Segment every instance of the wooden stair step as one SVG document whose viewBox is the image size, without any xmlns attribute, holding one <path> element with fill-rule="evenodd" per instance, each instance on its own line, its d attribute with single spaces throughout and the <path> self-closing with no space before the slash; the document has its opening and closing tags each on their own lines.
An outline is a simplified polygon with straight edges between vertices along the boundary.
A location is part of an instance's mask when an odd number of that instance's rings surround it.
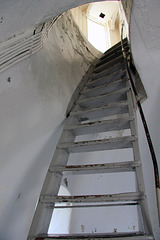
<svg viewBox="0 0 160 240">
<path fill-rule="evenodd" d="M 122 54 L 122 50 L 120 46 L 116 51 L 112 51 L 111 54 L 106 54 L 102 56 L 103 57 L 99 59 L 101 60 L 95 65 L 97 66 L 103 64 L 103 62 L 112 60 L 113 59 Z M 124 48 L 126 52 L 127 55 L 128 53 L 129 47 L 127 43 L 126 45 L 125 43 Z"/>
<path fill-rule="evenodd" d="M 141 166 L 141 163 L 137 161 L 128 161 L 124 162 L 108 163 L 103 164 L 99 164 L 81 165 L 69 165 L 65 167 L 61 166 L 50 167 L 49 171 L 50 170 L 52 172 L 65 172 L 73 174 L 91 174 L 102 173 L 106 173 L 125 172 L 131 172 L 135 171 L 135 168 Z"/>
<path fill-rule="evenodd" d="M 36 238 L 31 238 L 28 240 L 34 240 L 32 239 L 39 240 L 85 240 L 83 239 L 90 240 L 106 240 L 104 239 L 111 240 L 154 240 L 153 236 L 145 234 L 146 233 L 136 232 L 127 232 L 125 233 L 96 233 L 92 234 L 88 233 L 80 234 L 62 234 L 46 235 L 42 235 Z"/>
<path fill-rule="evenodd" d="M 117 90 L 104 94 L 103 94 L 96 96 L 85 98 L 86 97 L 80 98 L 78 99 L 80 100 L 77 100 L 76 104 L 80 105 L 83 108 L 99 107 L 110 103 L 119 102 L 127 100 L 127 90 L 128 92 L 130 88 L 128 87 L 126 87 L 119 90 Z"/>
<path fill-rule="evenodd" d="M 106 139 L 94 140 L 86 141 L 74 142 L 60 143 L 57 147 L 58 149 L 62 149 L 65 150 L 70 153 L 87 152 L 95 151 L 112 150 L 117 149 L 132 148 L 132 142 L 134 142 L 137 138 L 134 136 L 126 136 L 124 137 L 119 137 Z"/>
<path fill-rule="evenodd" d="M 128 103 L 127 101 L 123 101 L 125 102 L 115 103 L 109 104 L 101 107 L 93 108 L 86 110 L 71 111 L 70 115 L 76 117 L 79 121 L 83 121 L 95 119 L 103 117 L 112 116 L 122 114 L 128 113 Z"/>
<path fill-rule="evenodd" d="M 110 67 L 115 67 L 113 66 L 120 62 L 123 62 L 124 58 L 122 54 L 113 59 L 109 60 L 108 59 L 104 62 L 103 60 L 103 64 L 99 65 L 101 66 L 96 66 L 94 70 L 95 74 L 96 73 L 100 72 Z"/>
<path fill-rule="evenodd" d="M 134 120 L 133 119 L 133 117 L 127 116 L 120 116 L 122 117 L 112 119 L 110 120 L 106 120 L 91 122 L 84 124 L 76 124 L 65 126 L 64 130 L 69 131 L 70 131 L 77 136 L 79 135 L 83 135 L 95 133 L 106 132 L 112 131 L 125 129 L 129 129 L 130 127 L 130 121 Z"/>
<path fill-rule="evenodd" d="M 125 67 L 124 60 L 123 61 L 118 63 L 115 65 L 113 66 L 115 67 L 111 67 L 102 71 L 98 73 L 93 73 L 90 78 L 90 79 L 94 80 L 99 78 L 102 77 L 106 76 L 113 73 L 117 71 L 119 71 Z"/>
<path fill-rule="evenodd" d="M 45 195 L 41 195 L 40 200 L 41 203 L 93 203 L 112 202 L 135 202 L 143 200 L 145 197 L 144 193 L 142 192 L 128 192 L 126 193 L 111 194 L 101 195 L 81 195 L 73 196 L 69 196 Z"/>
<path fill-rule="evenodd" d="M 122 71 L 117 71 L 107 76 L 102 77 L 95 80 L 91 80 L 91 81 L 89 80 L 86 86 L 89 88 L 95 87 L 98 86 L 112 82 L 117 80 L 120 79 L 124 78 L 126 75 L 126 74 L 125 70 L 120 70 Z"/>
<path fill-rule="evenodd" d="M 81 93 L 81 95 L 85 96 L 86 97 L 90 97 L 99 96 L 99 95 L 108 93 L 112 94 L 113 91 L 119 90 L 126 87 L 126 78 L 124 79 L 119 79 L 113 82 L 112 82 L 98 86 L 90 88 L 85 87 Z"/>
<path fill-rule="evenodd" d="M 107 62 L 108 60 L 108 62 L 118 57 L 123 55 L 123 54 L 120 48 L 115 52 L 112 52 L 112 54 L 108 55 L 105 56 L 104 54 L 103 59 L 102 57 L 96 65 L 96 67 L 100 66 Z M 125 45 L 124 47 L 126 51 L 126 54 L 128 54 L 129 47 L 127 46 L 129 45 Z"/>
<path fill-rule="evenodd" d="M 106 51 L 102 57 L 99 59 L 103 59 L 107 57 L 113 55 L 111 54 L 118 52 L 116 51 L 121 51 L 122 52 L 121 42 L 120 42 L 116 44 Z M 123 40 L 124 46 L 124 47 L 128 46 L 128 44 L 127 39 L 125 39 Z"/>
</svg>

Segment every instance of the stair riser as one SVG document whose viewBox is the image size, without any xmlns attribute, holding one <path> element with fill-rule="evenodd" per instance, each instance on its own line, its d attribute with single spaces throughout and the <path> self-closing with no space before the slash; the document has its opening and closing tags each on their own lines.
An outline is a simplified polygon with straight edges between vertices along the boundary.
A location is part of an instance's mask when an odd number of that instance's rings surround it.
<svg viewBox="0 0 160 240">
<path fill-rule="evenodd" d="M 121 81 L 110 83 L 112 84 L 106 85 L 102 85 L 102 87 L 99 87 L 95 88 L 97 87 L 90 89 L 84 89 L 81 94 L 86 97 L 91 97 L 98 96 L 103 94 L 110 93 L 114 91 L 119 90 L 126 87 L 126 82 L 125 80 L 121 80 Z"/>
</svg>

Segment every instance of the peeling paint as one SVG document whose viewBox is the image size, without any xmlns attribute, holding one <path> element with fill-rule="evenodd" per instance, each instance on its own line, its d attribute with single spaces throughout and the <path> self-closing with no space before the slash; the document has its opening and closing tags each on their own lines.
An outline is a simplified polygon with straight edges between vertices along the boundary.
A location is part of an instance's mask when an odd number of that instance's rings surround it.
<svg viewBox="0 0 160 240">
<path fill-rule="evenodd" d="M 64 178 L 64 182 L 67 188 L 68 186 L 68 182 L 67 178 L 68 177 Z"/>
<path fill-rule="evenodd" d="M 116 233 L 117 233 L 117 228 L 114 228 L 113 232 Z"/>
<path fill-rule="evenodd" d="M 15 204 L 21 197 L 21 192 L 20 192 L 17 197 L 15 201 Z"/>
<path fill-rule="evenodd" d="M 8 81 L 10 84 L 11 80 L 11 77 L 8 77 L 7 79 L 7 83 Z"/>
<path fill-rule="evenodd" d="M 0 25 L 3 21 L 3 17 L 1 17 L 0 20 Z"/>
<path fill-rule="evenodd" d="M 84 232 L 85 230 L 85 226 L 83 225 L 81 225 L 81 232 Z"/>
</svg>

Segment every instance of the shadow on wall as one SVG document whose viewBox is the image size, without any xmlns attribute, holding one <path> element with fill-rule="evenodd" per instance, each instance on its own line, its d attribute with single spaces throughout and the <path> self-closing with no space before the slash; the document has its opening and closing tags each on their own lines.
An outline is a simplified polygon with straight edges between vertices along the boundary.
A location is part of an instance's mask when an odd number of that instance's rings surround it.
<svg viewBox="0 0 160 240">
<path fill-rule="evenodd" d="M 44 181 L 45 176 L 55 149 L 62 130 L 64 125 L 64 120 L 56 129 L 53 133 L 46 136 L 45 141 L 42 145 L 41 149 L 30 167 L 24 176 L 22 180 L 14 191 L 17 195 L 13 203 L 12 207 L 10 206 L 6 207 L 5 212 L 3 216 L 3 223 L 1 220 L 0 230 L 1 236 L 1 240 L 9 239 L 12 234 L 15 239 L 26 239 L 28 234 L 33 215 L 31 216 L 29 209 L 32 202 L 32 213 L 34 214 L 35 207 Z M 32 143 L 32 147 L 34 148 L 35 143 Z M 7 232 L 3 230 L 7 227 Z M 42 140 L 36 139 L 37 142 Z M 17 231 L 18 228 L 21 231 Z"/>
</svg>

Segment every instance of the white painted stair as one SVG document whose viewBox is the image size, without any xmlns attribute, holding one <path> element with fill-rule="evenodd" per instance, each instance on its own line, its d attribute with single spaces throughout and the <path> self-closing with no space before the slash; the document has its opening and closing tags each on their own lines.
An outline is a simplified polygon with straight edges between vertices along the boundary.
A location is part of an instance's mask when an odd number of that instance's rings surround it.
<svg viewBox="0 0 160 240">
<path fill-rule="evenodd" d="M 98 240 L 103 239 L 122 240 L 120 239 L 133 240 L 153 240 L 152 230 L 149 217 L 141 164 L 136 126 L 135 106 L 133 100 L 132 92 L 129 80 L 127 80 L 123 58 L 120 43 L 118 43 L 104 54 L 95 68 L 87 83 L 81 91 L 68 117 L 45 179 L 29 233 L 28 239 L 44 240 L 55 239 L 94 239 Z M 66 234 L 56 234 L 48 235 L 48 230 L 52 216 L 53 211 L 58 208 L 67 209 L 110 208 L 115 209 L 112 217 L 115 222 L 115 231 L 109 232 L 89 232 Z M 70 196 L 64 196 L 58 194 L 61 185 L 63 184 L 64 176 L 73 176 L 75 180 L 79 176 L 91 177 L 97 176 L 98 173 L 107 176 L 113 174 L 113 179 L 109 184 L 111 188 L 117 180 L 118 174 L 123 174 L 119 176 L 126 178 L 123 184 L 124 189 L 129 189 L 129 191 L 116 190 L 118 192 L 108 192 L 107 184 L 99 188 L 105 189 L 100 193 L 99 189 L 93 188 L 96 192 L 92 194 L 89 186 L 87 194 L 73 194 Z M 118 209 L 126 206 L 126 211 L 130 212 L 129 208 L 134 207 L 137 215 L 137 228 L 132 230 L 127 228 L 125 232 L 119 231 L 121 223 L 114 219 L 114 215 Z M 97 162 L 84 162 L 84 153 L 94 153 L 98 155 Z M 121 160 L 117 161 L 110 159 L 110 153 L 116 151 L 119 156 L 119 151 L 123 151 L 125 157 Z M 129 187 L 130 182 L 129 173 L 134 174 L 134 180 L 135 190 Z M 78 162 L 75 160 L 71 163 L 69 159 L 72 154 L 72 160 L 76 154 L 81 154 Z M 128 149 L 131 153 L 133 159 L 128 159 Z M 101 153 L 105 151 L 105 159 L 101 160 Z M 124 40 L 125 49 L 128 50 L 127 40 Z M 92 217 L 88 222 L 92 223 Z M 126 213 L 124 211 L 124 219 Z M 74 184 L 74 179 L 71 183 Z"/>
</svg>

